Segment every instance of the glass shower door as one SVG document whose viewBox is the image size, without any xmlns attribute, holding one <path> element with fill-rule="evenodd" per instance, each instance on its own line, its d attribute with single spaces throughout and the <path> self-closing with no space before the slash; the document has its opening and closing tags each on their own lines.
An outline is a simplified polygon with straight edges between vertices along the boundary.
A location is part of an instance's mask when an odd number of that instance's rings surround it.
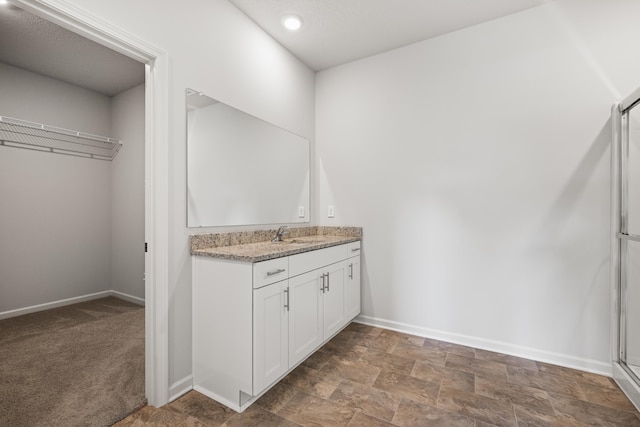
<svg viewBox="0 0 640 427">
<path fill-rule="evenodd" d="M 621 293 L 626 301 L 623 317 L 625 323 L 623 340 L 621 340 L 621 362 L 632 372 L 636 382 L 640 385 L 640 274 L 640 242 L 634 241 L 627 241 L 625 289 L 625 293 Z"/>
<path fill-rule="evenodd" d="M 621 123 L 620 158 L 620 211 L 618 240 L 620 253 L 619 291 L 620 299 L 619 354 L 620 364 L 627 372 L 635 383 L 640 385 L 640 104 L 636 103 L 622 112 Z"/>
</svg>

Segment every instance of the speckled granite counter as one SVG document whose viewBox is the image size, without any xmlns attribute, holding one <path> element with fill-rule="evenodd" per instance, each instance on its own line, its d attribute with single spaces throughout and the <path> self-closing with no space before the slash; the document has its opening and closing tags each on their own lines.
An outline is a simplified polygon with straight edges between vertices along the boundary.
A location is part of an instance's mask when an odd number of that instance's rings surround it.
<svg viewBox="0 0 640 427">
<path fill-rule="evenodd" d="M 361 240 L 362 234 L 362 228 L 358 227 L 298 227 L 289 229 L 290 234 L 281 242 L 270 242 L 277 230 L 262 230 L 239 232 L 194 235 L 190 237 L 191 255 L 202 256 L 248 262 L 257 262 L 291 255 Z"/>
</svg>

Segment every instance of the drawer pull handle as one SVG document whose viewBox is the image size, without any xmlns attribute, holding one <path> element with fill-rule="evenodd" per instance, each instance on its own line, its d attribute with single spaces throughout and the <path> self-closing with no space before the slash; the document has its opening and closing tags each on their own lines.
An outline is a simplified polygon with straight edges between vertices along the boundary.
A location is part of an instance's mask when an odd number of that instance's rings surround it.
<svg viewBox="0 0 640 427">
<path fill-rule="evenodd" d="M 330 290 L 330 274 L 328 273 L 326 273 L 327 281 L 327 292 L 331 291 Z"/>
<path fill-rule="evenodd" d="M 350 250 L 353 252 L 361 251 L 360 250 L 360 248 L 354 248 Z"/>
<path fill-rule="evenodd" d="M 322 286 L 320 290 L 321 290 L 324 294 L 327 287 L 326 288 L 326 283 L 325 278 L 326 280 L 326 274 L 323 273 L 321 276 L 322 282 Z"/>
<path fill-rule="evenodd" d="M 286 302 L 284 306 L 287 310 L 288 311 L 290 311 L 289 306 L 289 288 L 287 287 L 284 291 L 286 295 Z"/>
<path fill-rule="evenodd" d="M 279 269 L 271 271 L 270 271 L 266 273 L 268 275 L 266 276 L 271 276 L 282 273 L 282 272 L 287 271 L 284 269 Z"/>
<path fill-rule="evenodd" d="M 353 263 L 352 263 L 350 264 L 349 265 L 350 270 L 349 277 L 351 279 L 353 279 Z"/>
</svg>

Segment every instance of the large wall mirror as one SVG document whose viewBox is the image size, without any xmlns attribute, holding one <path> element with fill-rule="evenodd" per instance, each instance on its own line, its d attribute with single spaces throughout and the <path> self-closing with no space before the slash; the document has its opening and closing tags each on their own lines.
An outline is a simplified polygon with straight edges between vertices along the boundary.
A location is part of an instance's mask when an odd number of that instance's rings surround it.
<svg viewBox="0 0 640 427">
<path fill-rule="evenodd" d="M 194 90 L 186 89 L 187 120 L 187 149 L 188 153 L 187 174 L 187 227 L 227 226 L 309 222 L 309 140 L 236 109 Z"/>
</svg>

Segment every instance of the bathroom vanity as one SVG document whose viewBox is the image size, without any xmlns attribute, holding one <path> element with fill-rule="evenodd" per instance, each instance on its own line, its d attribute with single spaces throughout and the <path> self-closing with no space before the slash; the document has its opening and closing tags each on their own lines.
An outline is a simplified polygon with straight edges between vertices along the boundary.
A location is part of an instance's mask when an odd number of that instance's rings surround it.
<svg viewBox="0 0 640 427">
<path fill-rule="evenodd" d="M 230 232 L 224 235 L 192 236 L 193 282 L 193 359 L 194 389 L 237 411 L 242 411 L 348 324 L 360 313 L 360 251 L 361 228 L 306 227 L 282 242 L 261 241 L 241 243 L 274 235 L 271 233 L 245 233 L 239 237 Z"/>
</svg>

